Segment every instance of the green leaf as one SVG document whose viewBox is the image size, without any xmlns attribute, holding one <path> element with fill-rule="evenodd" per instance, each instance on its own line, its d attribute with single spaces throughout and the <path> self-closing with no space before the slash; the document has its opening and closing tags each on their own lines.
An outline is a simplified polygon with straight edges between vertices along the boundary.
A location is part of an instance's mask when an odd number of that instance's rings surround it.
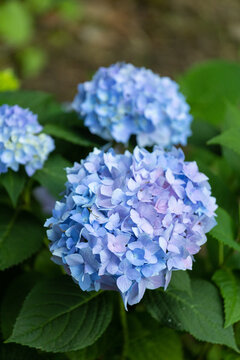
<svg viewBox="0 0 240 360">
<path fill-rule="evenodd" d="M 38 115 L 38 119 L 41 124 L 44 124 L 49 118 L 62 111 L 61 105 L 56 101 L 52 95 L 44 92 L 38 91 L 34 91 L 18 90 L 20 91 L 8 92 L 4 92 L 0 93 L 0 105 L 6 104 L 10 105 L 14 105 L 16 104 L 24 108 L 29 108 L 33 112 Z"/>
<path fill-rule="evenodd" d="M 55 124 L 49 124 L 44 127 L 44 132 L 55 137 L 71 142 L 71 143 L 79 145 L 83 147 L 91 147 L 96 146 L 98 145 L 82 137 L 74 131 Z"/>
<path fill-rule="evenodd" d="M 225 131 L 224 132 L 208 141 L 208 144 L 218 144 L 226 147 L 240 155 L 240 140 L 239 142 L 240 134 L 240 127 L 234 127 Z"/>
<path fill-rule="evenodd" d="M 185 292 L 176 290 L 164 292 L 162 291 L 149 291 L 145 299 L 147 309 L 154 318 L 162 323 L 180 330 L 185 330 L 199 340 L 225 345 L 237 351 L 237 346 L 235 341 L 232 327 L 225 329 L 223 327 L 223 314 L 221 304 L 221 300 L 215 287 L 209 282 L 202 280 L 194 280 L 192 283 L 192 297 Z"/>
<path fill-rule="evenodd" d="M 25 48 L 18 52 L 17 57 L 19 63 L 21 67 L 21 72 L 23 77 L 27 78 L 28 77 L 33 77 L 38 75 L 42 71 L 45 66 L 47 62 L 47 55 L 44 49 L 38 47 L 32 46 Z"/>
<path fill-rule="evenodd" d="M 8 1 L 5 3 L 1 4 L 0 9 L 0 36 L 2 36 L 6 42 L 12 45 L 22 45 L 28 42 L 31 38 L 33 34 L 33 28 L 32 19 L 30 14 L 25 6 L 18 1 Z"/>
<path fill-rule="evenodd" d="M 191 284 L 190 278 L 187 271 L 173 271 L 171 280 L 169 285 L 169 289 L 174 289 L 182 291 L 186 291 L 190 296 L 192 295 Z"/>
<path fill-rule="evenodd" d="M 64 191 L 64 185 L 67 179 L 66 176 L 65 168 L 72 165 L 68 162 L 68 161 L 59 155 L 53 155 L 49 157 L 49 158 L 45 163 L 43 169 L 39 170 L 34 174 L 33 178 L 39 182 L 40 184 L 48 189 L 52 195 L 58 197 L 60 193 Z"/>
<path fill-rule="evenodd" d="M 240 279 L 229 269 L 221 269 L 216 272 L 213 276 L 213 280 L 217 285 L 220 289 L 222 295 L 224 299 L 225 319 L 225 327 L 231 325 L 240 320 Z"/>
<path fill-rule="evenodd" d="M 219 241 L 226 245 L 235 250 L 240 251 L 240 246 L 235 240 L 233 223 L 231 218 L 225 210 L 221 208 L 218 208 L 216 212 L 217 214 L 217 224 L 210 232 L 211 236 L 212 236 Z"/>
<path fill-rule="evenodd" d="M 109 294 L 101 292 L 82 292 L 78 286 L 67 276 L 63 276 L 57 280 L 47 281 L 37 284 L 27 297 L 14 327 L 13 333 L 7 342 L 14 342 L 36 348 L 51 352 L 64 352 L 77 350 L 88 346 L 94 343 L 104 332 L 111 321 L 112 313 L 112 303 Z"/>
<path fill-rule="evenodd" d="M 8 172 L 0 175 L 0 182 L 6 190 L 9 195 L 10 198 L 14 207 L 16 207 L 18 200 L 18 199 L 24 188 L 25 183 L 27 178 L 25 174 L 21 171 L 17 172 L 15 172 L 9 169 Z"/>
<path fill-rule="evenodd" d="M 31 349 L 27 347 L 18 345 L 16 344 L 2 344 L 2 346 L 0 346 L 0 359 L 3 360 L 44 360 L 44 356 L 43 358 L 35 349 Z M 50 360 L 50 358 L 47 359 Z"/>
<path fill-rule="evenodd" d="M 11 213 L 6 207 L 1 214 L 0 221 L 0 270 L 3 270 L 7 268 L 17 264 L 23 261 L 39 250 L 43 240 L 44 234 L 43 229 L 41 225 L 35 217 L 29 213 L 25 212 L 20 213 Z"/>
<path fill-rule="evenodd" d="M 238 107 L 233 105 L 234 104 L 228 103 L 226 105 L 225 122 L 225 126 L 229 128 L 234 127 L 240 127 L 240 111 Z"/>
<path fill-rule="evenodd" d="M 174 330 L 167 328 L 161 328 L 160 326 L 156 326 L 153 320 L 148 324 L 144 323 L 146 322 L 141 323 L 136 317 L 130 316 L 129 322 L 130 326 L 130 336 L 128 350 L 128 356 L 130 360 L 183 360 L 182 348 L 180 339 L 178 335 Z"/>
<path fill-rule="evenodd" d="M 8 338 L 12 334 L 14 324 L 19 313 L 22 305 L 27 295 L 40 276 L 35 273 L 25 273 L 21 275 L 16 277 L 10 284 L 5 293 L 1 306 L 1 328 L 4 339 Z"/>
<path fill-rule="evenodd" d="M 195 118 L 199 118 L 215 125 L 220 125 L 224 120 L 226 103 L 229 102 L 235 104 L 240 100 L 240 65 L 236 63 L 219 60 L 213 60 L 193 67 L 182 76 L 180 80 L 181 90 L 186 96 L 191 107 L 191 111 Z"/>
</svg>

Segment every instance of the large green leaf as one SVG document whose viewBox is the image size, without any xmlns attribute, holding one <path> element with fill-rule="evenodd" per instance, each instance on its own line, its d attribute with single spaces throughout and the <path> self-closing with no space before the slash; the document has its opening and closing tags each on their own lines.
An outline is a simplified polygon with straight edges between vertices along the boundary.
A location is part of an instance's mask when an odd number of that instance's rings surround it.
<svg viewBox="0 0 240 360">
<path fill-rule="evenodd" d="M 60 193 L 64 191 L 64 185 L 67 179 L 66 176 L 65 168 L 72 165 L 68 162 L 68 161 L 59 155 L 52 155 L 45 163 L 43 169 L 39 170 L 34 174 L 33 178 L 39 182 L 40 184 L 48 189 L 52 195 L 58 197 Z"/>
<path fill-rule="evenodd" d="M 3 209 L 5 210 L 1 213 L 0 222 L 0 271 L 17 264 L 21 262 L 29 257 L 39 249 L 42 243 L 44 235 L 43 229 L 41 225 L 34 216 L 27 212 L 23 212 L 19 214 L 10 212 L 8 209 Z"/>
<path fill-rule="evenodd" d="M 225 210 L 221 208 L 218 208 L 216 212 L 217 214 L 217 224 L 210 232 L 211 236 L 212 236 L 225 245 L 226 245 L 235 250 L 240 251 L 240 246 L 235 240 L 233 223 L 231 218 Z"/>
<path fill-rule="evenodd" d="M 192 293 L 191 286 L 191 281 L 187 271 L 173 271 L 171 280 L 169 285 L 169 289 L 174 289 L 182 291 L 186 291 L 191 297 Z"/>
<path fill-rule="evenodd" d="M 240 134 L 240 127 L 234 127 L 224 131 L 224 132 L 208 141 L 208 144 L 218 144 L 226 147 L 240 155 L 240 140 L 239 142 Z"/>
<path fill-rule="evenodd" d="M 224 299 L 225 319 L 225 327 L 231 325 L 240 320 L 240 279 L 229 269 L 220 269 L 214 274 L 213 279 L 220 289 L 222 295 Z"/>
<path fill-rule="evenodd" d="M 6 190 L 9 195 L 10 198 L 14 207 L 18 204 L 17 203 L 19 197 L 23 190 L 25 183 L 27 179 L 26 175 L 22 172 L 21 171 L 17 172 L 11 171 L 13 170 L 8 170 L 8 172 L 0 175 L 0 182 Z"/>
<path fill-rule="evenodd" d="M 85 147 L 91 147 L 96 146 L 98 145 L 94 143 L 83 137 L 79 134 L 74 131 L 62 126 L 54 124 L 49 124 L 44 127 L 44 132 L 55 137 L 65 140 L 74 144 L 76 144 Z"/>
<path fill-rule="evenodd" d="M 3 300 L 1 304 L 1 328 L 3 336 L 6 340 L 12 333 L 14 324 L 19 313 L 22 305 L 27 295 L 33 286 L 40 277 L 37 273 L 29 272 L 30 273 L 25 273 L 18 276 L 11 282 L 4 295 Z"/>
<path fill-rule="evenodd" d="M 154 320 L 150 319 L 150 322 L 140 321 L 134 316 L 129 316 L 129 337 L 128 356 L 130 360 L 183 360 L 182 348 L 180 339 L 178 335 L 174 330 L 167 328 L 162 328 L 156 324 Z"/>
<path fill-rule="evenodd" d="M 191 112 L 193 113 L 194 117 L 202 119 L 219 126 L 224 120 L 225 108 L 227 101 L 231 103 L 236 104 L 240 99 L 240 65 L 237 63 L 228 62 L 220 60 L 215 60 L 194 66 L 183 75 L 180 80 L 181 89 L 186 96 L 191 108 Z"/>
<path fill-rule="evenodd" d="M 69 277 L 63 276 L 57 280 L 47 281 L 40 283 L 34 287 L 26 299 L 15 325 L 14 329 L 9 341 L 51 352 L 59 352 L 74 351 L 88 346 L 94 343 L 104 332 L 111 321 L 112 313 L 112 304 L 108 293 L 96 292 L 82 292 L 77 285 L 73 283 Z"/>
<path fill-rule="evenodd" d="M 223 313 L 221 304 L 221 300 L 215 287 L 209 282 L 202 280 L 194 280 L 192 283 L 192 296 L 189 296 L 187 292 L 173 290 L 165 292 L 161 291 L 149 291 L 145 299 L 145 303 L 150 314 L 157 320 L 179 330 L 185 330 L 199 340 L 206 341 L 211 343 L 222 344 L 234 349 L 237 350 L 237 348 L 232 327 L 224 329 L 223 324 Z"/>
</svg>

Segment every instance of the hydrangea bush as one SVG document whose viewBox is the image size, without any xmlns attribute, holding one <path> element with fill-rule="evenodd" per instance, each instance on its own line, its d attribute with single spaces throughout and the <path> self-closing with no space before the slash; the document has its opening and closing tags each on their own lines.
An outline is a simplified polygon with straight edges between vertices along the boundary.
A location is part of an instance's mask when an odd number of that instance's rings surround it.
<svg viewBox="0 0 240 360">
<path fill-rule="evenodd" d="M 91 132 L 98 135 L 107 140 L 115 140 L 116 142 L 127 143 L 131 135 L 136 135 L 138 146 L 151 146 L 155 144 L 163 146 L 171 146 L 177 144 L 186 145 L 188 136 L 191 134 L 190 127 L 192 117 L 189 112 L 189 107 L 176 82 L 167 77 L 161 77 L 150 70 L 143 68 L 137 68 L 131 64 L 117 63 L 107 68 L 101 67 L 94 76 L 92 81 L 79 84 L 77 94 L 72 105 L 75 110 L 84 118 L 84 122 Z"/>
<path fill-rule="evenodd" d="M 13 106 L 3 105 L 0 108 L 0 174 L 7 172 L 9 167 L 10 168 L 15 171 L 19 171 L 19 165 L 24 165 L 26 171 L 29 176 L 32 176 L 36 170 L 42 168 L 44 163 L 48 157 L 49 153 L 54 150 L 54 142 L 52 138 L 45 134 L 39 134 L 43 127 L 37 122 L 37 116 L 27 109 L 23 109 L 17 105 Z"/>
<path fill-rule="evenodd" d="M 75 163 L 74 168 L 67 168 L 66 192 L 63 201 L 57 202 L 51 218 L 45 224 L 52 226 L 47 235 L 52 242 L 50 248 L 57 263 L 63 264 L 83 291 L 105 289 L 118 290 L 122 295 L 125 305 L 138 303 L 142 298 L 146 289 L 167 288 L 172 271 L 191 269 L 194 254 L 198 253 L 200 246 L 206 242 L 206 233 L 216 224 L 215 220 L 216 200 L 211 195 L 210 186 L 205 175 L 199 172 L 195 162 L 185 162 L 182 150 L 174 148 L 166 153 L 160 147 L 155 147 L 152 153 L 137 147 L 132 154 L 127 151 L 123 154 L 116 154 L 112 149 L 105 153 L 97 149 L 79 164 Z"/>
<path fill-rule="evenodd" d="M 91 360 L 140 360 L 157 359 L 195 360 L 234 360 L 239 358 L 240 318 L 239 308 L 240 294 L 239 196 L 240 114 L 240 65 L 216 60 L 193 67 L 181 76 L 177 83 L 143 68 L 137 68 L 130 64 L 120 63 L 98 70 L 91 81 L 80 85 L 72 106 L 61 105 L 50 93 L 21 90 L 0 92 L 0 273 L 1 283 L 0 306 L 0 359 Z"/>
</svg>

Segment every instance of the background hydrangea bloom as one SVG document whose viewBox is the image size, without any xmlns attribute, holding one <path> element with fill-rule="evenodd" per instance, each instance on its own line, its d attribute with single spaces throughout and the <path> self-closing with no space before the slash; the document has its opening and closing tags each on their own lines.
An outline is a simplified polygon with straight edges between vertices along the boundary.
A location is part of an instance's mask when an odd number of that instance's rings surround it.
<svg viewBox="0 0 240 360">
<path fill-rule="evenodd" d="M 154 289 L 160 287 L 167 287 L 173 270 L 184 270 L 192 268 L 193 256 L 200 250 L 200 246 L 206 241 L 206 234 L 215 224 L 216 200 L 211 195 L 210 186 L 205 175 L 199 172 L 195 162 L 185 162 L 182 150 L 174 148 L 168 153 L 156 146 L 152 152 L 136 147 L 134 153 L 116 154 L 112 149 L 105 153 L 96 149 L 84 160 L 67 169 L 66 194 L 61 202 L 57 201 L 51 218 L 47 220 L 45 225 L 51 227 L 47 232 L 51 242 L 50 249 L 57 263 L 64 264 L 68 272 L 83 290 L 113 289 L 121 292 L 125 305 L 139 303 L 146 289 Z"/>
<path fill-rule="evenodd" d="M 92 133 L 97 134 L 107 140 L 113 139 L 118 142 L 127 143 L 131 135 L 137 135 L 137 142 L 139 146 L 151 146 L 155 144 L 163 146 L 178 144 L 186 145 L 187 138 L 191 133 L 190 126 L 192 118 L 189 112 L 189 106 L 186 102 L 184 96 L 179 92 L 177 83 L 167 77 L 161 77 L 150 70 L 143 68 L 138 68 L 130 64 L 118 63 L 107 68 L 101 67 L 90 82 L 86 82 L 78 85 L 78 93 L 75 98 L 73 104 L 73 108 L 84 118 L 85 124 L 89 128 Z"/>
<path fill-rule="evenodd" d="M 52 138 L 45 134 L 38 134 L 42 129 L 37 120 L 37 115 L 33 114 L 30 110 L 21 108 L 17 105 L 13 106 L 3 105 L 0 108 L 0 173 L 5 173 L 10 168 L 15 171 L 18 171 L 20 164 L 25 165 L 25 169 L 28 175 L 31 176 L 38 169 L 42 168 L 43 164 L 47 158 L 49 154 L 54 148 L 54 142 Z"/>
</svg>

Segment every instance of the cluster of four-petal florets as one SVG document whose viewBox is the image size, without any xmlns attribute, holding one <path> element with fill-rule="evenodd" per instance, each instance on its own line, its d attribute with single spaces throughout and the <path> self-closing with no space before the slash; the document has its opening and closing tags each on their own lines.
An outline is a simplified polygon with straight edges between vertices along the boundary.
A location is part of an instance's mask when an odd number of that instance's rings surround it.
<svg viewBox="0 0 240 360">
<path fill-rule="evenodd" d="M 160 77 L 149 70 L 137 68 L 130 64 L 119 63 L 108 68 L 100 68 L 91 81 L 79 85 L 79 90 L 72 106 L 79 114 L 90 131 L 108 140 L 113 140 L 127 144 L 131 136 L 136 136 L 138 147 L 131 153 L 118 154 L 112 148 L 106 152 L 96 149 L 84 160 L 67 169 L 67 180 L 65 195 L 61 201 L 57 201 L 51 217 L 45 223 L 50 228 L 47 232 L 54 261 L 64 266 L 66 270 L 84 291 L 104 289 L 117 290 L 122 294 L 125 306 L 139 303 L 146 289 L 166 288 L 171 278 L 172 271 L 191 269 L 194 256 L 206 240 L 206 234 L 215 224 L 216 201 L 212 196 L 207 177 L 199 172 L 196 162 L 185 162 L 183 151 L 172 146 L 178 144 L 186 145 L 187 137 L 191 134 L 190 127 L 192 119 L 188 106 L 176 83 L 168 78 Z M 156 145 L 151 153 L 141 147 Z"/>
</svg>

